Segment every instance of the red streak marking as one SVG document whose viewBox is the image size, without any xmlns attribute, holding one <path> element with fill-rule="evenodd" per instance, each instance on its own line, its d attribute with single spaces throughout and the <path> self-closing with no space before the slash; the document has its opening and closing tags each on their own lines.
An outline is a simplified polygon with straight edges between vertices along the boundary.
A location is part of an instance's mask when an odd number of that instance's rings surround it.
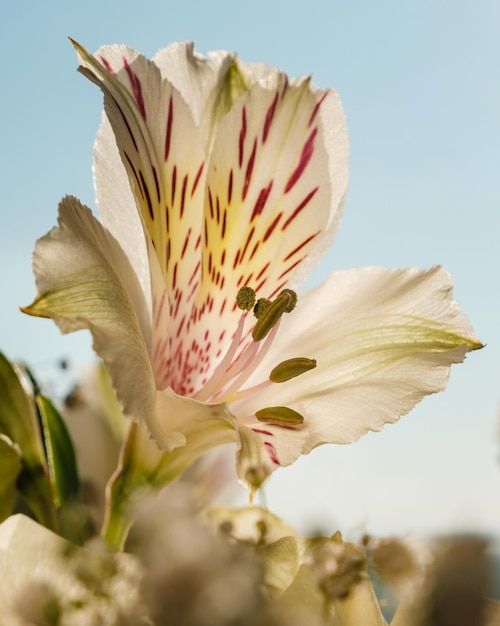
<svg viewBox="0 0 500 626">
<path fill-rule="evenodd" d="M 267 139 L 269 131 L 275 112 L 278 100 L 278 93 L 276 93 L 273 101 L 268 110 L 266 114 L 262 138 L 263 143 L 265 143 Z"/>
<path fill-rule="evenodd" d="M 258 217 L 262 213 L 268 198 L 272 189 L 273 181 L 272 179 L 268 186 L 261 189 L 253 210 L 251 217 L 251 221 Z"/>
<path fill-rule="evenodd" d="M 245 177 L 242 193 L 242 200 L 245 200 L 250 182 L 253 170 L 254 165 L 257 146 L 257 138 L 254 141 L 252 152 L 249 159 L 247 166 Z"/>
<path fill-rule="evenodd" d="M 176 337 L 178 338 L 181 334 L 183 326 L 185 322 L 186 317 L 184 314 L 179 325 L 176 332 Z"/>
<path fill-rule="evenodd" d="M 302 149 L 298 165 L 290 177 L 285 188 L 284 193 L 288 193 L 295 185 L 300 178 L 309 162 L 314 152 L 314 142 L 318 129 L 314 128 Z"/>
<path fill-rule="evenodd" d="M 224 239 L 226 230 L 227 212 L 226 208 L 225 210 L 224 208 L 223 216 L 223 220 L 221 234 L 221 238 Z"/>
<path fill-rule="evenodd" d="M 172 206 L 174 205 L 176 190 L 177 173 L 177 169 L 176 165 L 174 165 L 172 173 L 172 177 L 171 198 L 171 202 Z"/>
<path fill-rule="evenodd" d="M 166 265 L 167 263 L 167 266 L 171 256 L 171 243 L 170 238 L 167 242 L 166 257 Z"/>
<path fill-rule="evenodd" d="M 209 334 L 209 330 L 207 329 L 204 334 L 204 338 L 205 342 L 207 341 Z"/>
<path fill-rule="evenodd" d="M 274 433 L 273 433 L 269 431 L 257 428 L 252 428 L 252 429 L 254 432 L 268 436 L 274 436 Z"/>
<path fill-rule="evenodd" d="M 256 253 L 260 245 L 260 241 L 257 241 L 257 242 L 254 247 L 250 255 L 249 260 L 250 261 L 252 260 Z"/>
<path fill-rule="evenodd" d="M 171 144 L 172 128 L 173 122 L 173 101 L 172 96 L 170 96 L 169 103 L 169 107 L 167 117 L 167 123 L 165 143 L 164 156 L 164 160 L 167 161 L 169 157 L 170 150 Z"/>
<path fill-rule="evenodd" d="M 248 236 L 246 241 L 240 258 L 240 262 L 242 261 L 245 255 L 251 239 L 252 239 L 253 236 L 255 231 L 255 227 L 252 227 L 252 228 Z"/>
<path fill-rule="evenodd" d="M 210 215 L 212 220 L 214 219 L 214 215 L 213 202 L 211 190 L 212 189 L 208 188 L 208 197 L 209 201 Z"/>
<path fill-rule="evenodd" d="M 268 228 L 263 238 L 263 242 L 266 242 L 269 238 L 280 220 L 282 216 L 282 213 L 279 213 L 275 218 Z"/>
<path fill-rule="evenodd" d="M 187 248 L 191 233 L 191 227 L 190 227 L 186 236 L 181 254 L 181 258 L 182 260 L 184 256 Z"/>
<path fill-rule="evenodd" d="M 282 278 L 298 265 L 302 262 L 305 257 L 302 257 L 298 260 L 286 270 L 281 274 L 278 276 L 278 280 Z"/>
<path fill-rule="evenodd" d="M 233 269 L 235 269 L 238 264 L 240 256 L 241 250 L 242 249 L 238 249 L 236 254 L 235 257 L 233 264 Z"/>
<path fill-rule="evenodd" d="M 261 270 L 257 276 L 256 275 L 256 280 L 259 280 L 267 269 L 269 267 L 270 263 L 269 261 Z"/>
<path fill-rule="evenodd" d="M 205 246 L 209 245 L 208 244 L 208 230 L 207 223 L 205 220 L 204 227 L 204 238 Z"/>
<path fill-rule="evenodd" d="M 264 445 L 272 462 L 277 465 L 280 465 L 275 447 L 269 442 L 263 442 Z"/>
<path fill-rule="evenodd" d="M 232 197 L 233 181 L 233 169 L 231 168 L 229 176 L 228 188 L 227 199 L 227 203 L 230 204 L 231 202 Z"/>
<path fill-rule="evenodd" d="M 166 229 L 167 235 L 169 232 L 169 215 L 170 213 L 168 205 L 166 205 L 165 208 Z"/>
<path fill-rule="evenodd" d="M 226 250 L 224 249 L 222 252 L 220 261 L 220 265 L 223 266 L 225 261 Z"/>
<path fill-rule="evenodd" d="M 107 71 L 112 75 L 114 75 L 114 71 L 113 71 L 112 67 L 105 57 L 104 58 L 101 54 L 99 58 L 100 58 L 102 64 L 106 70 Z"/>
<path fill-rule="evenodd" d="M 190 286 L 197 275 L 200 267 L 201 262 L 199 260 L 188 282 L 188 286 Z"/>
<path fill-rule="evenodd" d="M 195 245 L 195 250 L 196 250 L 200 247 L 201 241 L 201 235 L 199 235 Z"/>
<path fill-rule="evenodd" d="M 310 118 L 308 122 L 308 127 L 310 127 L 314 121 L 319 111 L 321 105 L 327 96 L 329 92 L 327 90 L 321 97 L 319 101 L 316 104 L 311 114 Z"/>
<path fill-rule="evenodd" d="M 129 165 L 133 173 L 138 186 L 142 194 L 142 189 L 140 189 L 140 183 L 137 173 L 133 164 L 128 154 L 124 150 L 124 154 Z"/>
<path fill-rule="evenodd" d="M 226 300 L 224 300 L 220 308 L 220 315 L 222 315 L 224 311 L 226 304 Z M 220 340 L 221 340 L 224 333 L 222 333 Z"/>
<path fill-rule="evenodd" d="M 127 129 L 133 143 L 135 149 L 138 153 L 138 148 L 137 143 L 131 129 L 127 119 L 121 108 L 119 104 L 115 98 L 113 98 L 115 104 L 120 112 L 121 115 L 124 123 Z"/>
<path fill-rule="evenodd" d="M 244 148 L 244 144 L 246 136 L 247 128 L 246 109 L 245 105 L 242 110 L 242 123 L 240 132 L 239 137 L 239 164 L 240 170 L 243 164 Z"/>
<path fill-rule="evenodd" d="M 185 204 L 185 198 L 188 179 L 187 173 L 184 177 L 183 181 L 183 185 L 181 194 L 180 213 L 180 217 L 182 220 Z"/>
<path fill-rule="evenodd" d="M 288 226 L 297 216 L 304 208 L 310 201 L 318 191 L 319 187 L 315 187 L 302 201 L 288 218 L 281 228 L 283 232 Z"/>
<path fill-rule="evenodd" d="M 174 289 L 176 288 L 176 284 L 177 272 L 178 264 L 179 263 L 175 262 L 173 272 L 172 281 L 172 285 Z"/>
<path fill-rule="evenodd" d="M 223 290 L 225 282 L 225 278 L 223 275 L 220 285 L 220 289 Z"/>
<path fill-rule="evenodd" d="M 223 330 L 220 335 L 219 337 L 219 341 L 220 343 L 223 339 L 225 335 L 226 331 L 227 330 Z M 224 305 L 226 301 L 227 300 L 224 300 Z"/>
<path fill-rule="evenodd" d="M 179 307 L 181 300 L 182 299 L 178 299 L 176 303 L 175 309 L 173 315 L 174 318 L 176 318 L 178 313 Z"/>
<path fill-rule="evenodd" d="M 286 256 L 283 260 L 285 262 L 288 260 L 299 251 L 307 244 L 319 234 L 319 232 L 312 235 L 306 239 L 299 245 Z"/>
<path fill-rule="evenodd" d="M 212 270 L 212 254 L 210 251 L 208 259 L 208 273 L 210 274 Z"/>
<path fill-rule="evenodd" d="M 219 196 L 217 196 L 216 199 L 216 218 L 217 224 L 220 224 L 220 205 Z"/>
<path fill-rule="evenodd" d="M 241 275 L 240 276 L 237 282 L 237 287 L 240 287 L 242 285 L 244 277 L 245 276 Z"/>
<path fill-rule="evenodd" d="M 204 162 L 202 162 L 199 168 L 194 181 L 191 191 L 191 197 L 193 196 L 195 192 L 201 177 L 202 171 L 204 166 Z"/>
<path fill-rule="evenodd" d="M 129 78 L 131 85 L 134 98 L 135 99 L 141 114 L 145 122 L 147 118 L 144 100 L 143 97 L 141 84 L 140 80 L 136 74 L 132 71 L 126 58 L 123 56 L 124 67 Z"/>
<path fill-rule="evenodd" d="M 139 170 L 139 177 L 142 184 L 142 187 L 144 194 L 148 207 L 149 213 L 152 220 L 154 221 L 154 213 L 151 199 L 148 188 L 141 170 Z"/>
<path fill-rule="evenodd" d="M 152 165 L 151 165 L 154 178 L 155 185 L 157 194 L 158 203 L 160 203 L 161 199 L 160 192 L 159 183 L 156 168 Z"/>
</svg>

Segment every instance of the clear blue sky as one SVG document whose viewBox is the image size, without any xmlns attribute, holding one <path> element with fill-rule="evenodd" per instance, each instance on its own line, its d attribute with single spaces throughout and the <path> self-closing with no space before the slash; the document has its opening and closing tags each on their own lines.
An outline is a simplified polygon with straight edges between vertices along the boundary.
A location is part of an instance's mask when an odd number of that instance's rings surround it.
<svg viewBox="0 0 500 626">
<path fill-rule="evenodd" d="M 57 203 L 68 192 L 94 207 L 91 172 L 92 144 L 100 119 L 101 97 L 97 89 L 76 72 L 76 58 L 66 36 L 71 35 L 92 51 L 105 43 L 125 43 L 151 56 L 171 41 L 193 39 L 200 53 L 219 48 L 236 51 L 244 61 L 262 60 L 294 75 L 313 74 L 317 85 L 337 89 L 346 109 L 351 142 L 350 189 L 343 224 L 334 246 L 312 278 L 316 283 L 335 269 L 368 265 L 401 266 L 442 264 L 455 276 L 457 297 L 487 347 L 454 369 L 447 392 L 428 399 L 401 422 L 346 448 L 323 447 L 273 479 L 266 493 L 269 506 L 297 525 L 320 524 L 332 531 L 337 524 L 347 533 L 396 531 L 445 532 L 456 528 L 500 533 L 500 472 L 497 425 L 500 401 L 500 152 L 500 3 L 496 0 L 266 0 L 240 1 L 98 0 L 20 0 L 14 3 L 3 0 L 0 39 L 2 66 L 1 91 L 1 171 L 0 284 L 2 289 L 0 347 L 9 357 L 25 359 L 50 376 L 50 365 L 63 354 L 79 365 L 90 359 L 89 340 L 85 333 L 61 337 L 51 322 L 24 317 L 16 307 L 30 302 L 35 290 L 29 261 L 35 241 L 55 224 Z"/>
</svg>

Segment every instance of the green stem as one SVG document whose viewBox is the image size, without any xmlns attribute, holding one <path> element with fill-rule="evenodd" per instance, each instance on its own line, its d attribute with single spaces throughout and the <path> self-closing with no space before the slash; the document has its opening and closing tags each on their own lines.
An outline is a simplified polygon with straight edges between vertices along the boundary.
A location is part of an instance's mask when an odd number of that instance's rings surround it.
<svg viewBox="0 0 500 626">
<path fill-rule="evenodd" d="M 106 512 L 101 535 L 109 546 L 118 551 L 123 550 L 128 533 L 133 523 L 131 503 L 152 490 L 162 489 L 175 480 L 208 450 L 221 444 L 234 441 L 235 437 L 234 428 L 226 422 L 220 421 L 209 421 L 187 433 L 185 445 L 168 452 L 160 450 L 150 438 L 144 427 L 132 422 L 123 444 L 117 469 L 108 483 L 106 491 Z"/>
</svg>

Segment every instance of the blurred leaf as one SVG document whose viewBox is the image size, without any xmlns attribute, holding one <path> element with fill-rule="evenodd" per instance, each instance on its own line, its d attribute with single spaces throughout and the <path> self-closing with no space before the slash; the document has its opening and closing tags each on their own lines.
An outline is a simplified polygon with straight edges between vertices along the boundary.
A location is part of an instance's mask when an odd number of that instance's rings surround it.
<svg viewBox="0 0 500 626">
<path fill-rule="evenodd" d="M 0 474 L 1 478 L 0 483 L 0 522 L 6 519 L 12 512 L 15 499 L 15 489 L 17 479 L 22 467 L 21 454 L 19 450 L 8 437 L 4 435 L 0 435 Z"/>
<path fill-rule="evenodd" d="M 36 401 L 40 414 L 47 454 L 50 477 L 55 496 L 56 503 L 60 506 L 69 501 L 74 501 L 78 497 L 80 486 L 74 447 L 63 418 L 50 400 L 39 393 L 36 397 Z"/>
<path fill-rule="evenodd" d="M 7 435 L 9 439 L 20 447 L 26 464 L 31 467 L 44 464 L 45 457 L 34 405 L 32 398 L 27 394 L 20 381 L 16 372 L 10 362 L 0 352 L 0 433 Z"/>
<path fill-rule="evenodd" d="M 14 368 L 4 355 L 0 353 L 0 434 L 6 435 L 21 451 L 22 468 L 18 475 L 16 485 L 19 493 L 25 500 L 40 523 L 53 530 L 57 528 L 56 513 L 52 489 L 49 478 L 45 452 L 38 423 L 38 419 L 33 396 L 28 393 L 23 386 Z"/>
</svg>

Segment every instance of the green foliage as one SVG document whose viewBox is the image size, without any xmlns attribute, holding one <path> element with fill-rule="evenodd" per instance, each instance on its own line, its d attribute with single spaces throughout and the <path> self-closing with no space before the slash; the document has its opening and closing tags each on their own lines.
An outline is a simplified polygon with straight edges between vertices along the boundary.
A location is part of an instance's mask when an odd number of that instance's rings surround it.
<svg viewBox="0 0 500 626">
<path fill-rule="evenodd" d="M 50 477 L 56 503 L 59 507 L 78 498 L 80 486 L 75 453 L 72 441 L 62 417 L 55 407 L 51 400 L 41 394 L 36 394 L 36 402 L 40 415 L 43 431 Z"/>
<path fill-rule="evenodd" d="M 15 499 L 15 485 L 22 466 L 20 452 L 8 437 L 4 435 L 0 435 L 0 474 L 1 478 L 0 485 L 0 523 L 12 513 Z"/>
</svg>

